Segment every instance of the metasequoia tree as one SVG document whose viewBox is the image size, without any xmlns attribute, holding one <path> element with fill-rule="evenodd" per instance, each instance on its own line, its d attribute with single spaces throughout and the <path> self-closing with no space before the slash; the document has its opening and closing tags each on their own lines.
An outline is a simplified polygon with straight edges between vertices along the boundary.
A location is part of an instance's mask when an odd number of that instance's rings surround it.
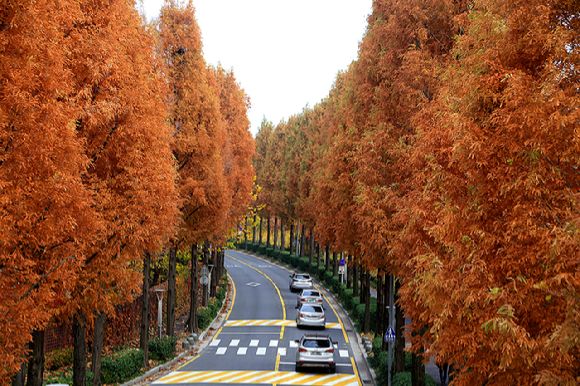
<svg viewBox="0 0 580 386">
<path fill-rule="evenodd" d="M 457 60 L 448 63 L 442 74 L 445 84 L 431 106 L 422 115 L 416 153 L 417 165 L 426 164 L 425 176 L 418 176 L 413 222 L 420 222 L 425 232 L 415 230 L 418 234 L 414 257 L 409 264 L 415 274 L 405 293 L 405 299 L 413 298 L 424 304 L 425 316 L 432 321 L 433 351 L 446 358 L 457 371 L 454 384 L 577 384 L 579 380 L 578 311 L 578 266 L 580 254 L 578 246 L 578 163 L 579 159 L 577 73 L 578 5 L 571 2 L 517 1 L 478 1 L 464 22 L 464 32 L 452 54 Z"/>
<path fill-rule="evenodd" d="M 0 330 L 0 378 L 6 382 L 20 367 L 25 349 L 33 330 L 43 330 L 50 318 L 59 313 L 67 293 L 73 290 L 83 261 L 84 243 L 89 240 L 92 232 L 99 230 L 91 204 L 90 192 L 85 191 L 81 177 L 89 162 L 75 131 L 74 119 L 78 111 L 66 98 L 76 87 L 66 64 L 66 56 L 60 46 L 63 36 L 58 26 L 71 23 L 77 10 L 72 4 L 48 1 L 34 2 L 0 2 L 2 33 L 0 37 L 0 72 L 2 80 L 0 87 L 0 184 L 2 191 L 0 202 L 0 215 L 2 242 L 0 249 Z"/>
<path fill-rule="evenodd" d="M 78 5 L 81 10 L 66 41 L 72 48 L 67 54 L 77 89 L 71 98 L 80 110 L 75 124 L 77 135 L 83 139 L 90 164 L 83 176 L 83 183 L 92 196 L 92 207 L 98 214 L 102 227 L 100 232 L 92 235 L 93 242 L 87 249 L 80 281 L 68 303 L 76 325 L 84 331 L 84 318 L 92 319 L 93 313 L 114 312 L 114 305 L 128 300 L 140 290 L 141 274 L 140 268 L 144 250 L 158 250 L 174 232 L 177 216 L 177 193 L 175 185 L 175 171 L 169 145 L 171 132 L 165 122 L 167 111 L 164 99 L 166 88 L 162 73 L 154 54 L 154 40 L 144 27 L 137 12 L 129 1 L 119 0 L 104 4 L 91 2 Z M 74 384 L 84 383 L 84 349 L 75 342 Z M 84 334 L 81 330 L 78 335 L 83 339 Z"/>
<path fill-rule="evenodd" d="M 183 5 L 175 1 L 166 1 L 160 12 L 159 33 L 159 50 L 166 63 L 169 81 L 171 110 L 170 121 L 173 128 L 173 154 L 177 163 L 179 190 L 181 201 L 181 230 L 177 238 L 172 241 L 169 255 L 170 269 L 168 295 L 168 335 L 174 333 L 175 274 L 175 259 L 177 248 L 181 245 L 199 244 L 213 235 L 217 229 L 221 229 L 227 218 L 228 202 L 221 152 L 225 145 L 226 132 L 221 120 L 219 99 L 215 92 L 219 87 L 214 73 L 208 69 L 202 54 L 202 47 L 200 31 L 194 15 L 195 11 L 191 1 Z"/>
<path fill-rule="evenodd" d="M 164 82 L 152 55 L 153 42 L 142 26 L 141 20 L 128 1 L 117 1 L 106 4 L 62 1 L 33 4 L 4 5 L 6 18 L 2 60 L 11 63 L 4 67 L 2 92 L 10 97 L 2 99 L 2 165 L 3 197 L 4 245 L 10 253 L 1 256 L 11 258 L 3 264 L 2 279 L 17 280 L 19 284 L 6 282 L 2 306 L 11 312 L 2 312 L 3 317 L 17 317 L 23 322 L 5 324 L 19 327 L 9 339 L 16 346 L 6 355 L 0 355 L 7 363 L 0 366 L 0 372 L 13 372 L 25 342 L 30 339 L 30 328 L 43 329 L 51 316 L 91 315 L 98 310 L 110 313 L 113 306 L 129 298 L 139 282 L 138 263 L 144 248 L 158 248 L 173 230 L 176 212 L 175 174 L 169 150 L 169 132 L 165 124 Z M 11 21 L 16 15 L 29 21 L 20 25 L 35 25 L 31 30 Z M 42 379 L 41 371 L 31 376 Z M 1 333 L 11 333 L 10 327 Z"/>
</svg>

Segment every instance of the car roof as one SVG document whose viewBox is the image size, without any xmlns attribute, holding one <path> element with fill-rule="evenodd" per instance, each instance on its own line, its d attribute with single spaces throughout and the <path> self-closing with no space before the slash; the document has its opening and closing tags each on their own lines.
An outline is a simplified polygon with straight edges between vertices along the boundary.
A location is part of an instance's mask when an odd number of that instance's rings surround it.
<svg viewBox="0 0 580 386">
<path fill-rule="evenodd" d="M 331 339 L 330 335 L 312 334 L 305 334 L 301 337 L 304 339 Z"/>
</svg>

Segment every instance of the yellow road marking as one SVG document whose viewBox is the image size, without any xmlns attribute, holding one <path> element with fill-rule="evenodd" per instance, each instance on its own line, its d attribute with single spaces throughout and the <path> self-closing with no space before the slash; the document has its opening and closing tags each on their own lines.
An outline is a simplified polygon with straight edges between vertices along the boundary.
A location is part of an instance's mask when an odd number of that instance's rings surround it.
<svg viewBox="0 0 580 386">
<path fill-rule="evenodd" d="M 280 355 L 278 354 L 276 359 L 275 366 L 275 371 L 278 371 L 279 369 L 280 359 Z"/>
<path fill-rule="evenodd" d="M 343 324 L 341 319 L 338 315 L 336 311 L 328 299 L 318 287 L 315 288 L 323 295 L 323 296 L 327 303 L 331 308 L 336 316 L 339 323 L 344 336 L 345 340 L 348 345 L 349 341 L 349 340 Z"/>
<path fill-rule="evenodd" d="M 202 383 L 232 383 L 255 384 L 277 384 L 322 386 L 326 385 L 347 386 L 360 386 L 357 374 L 319 374 L 273 371 L 193 371 L 191 372 L 174 372 L 152 383 L 155 384 L 168 384 L 183 383 L 187 384 Z"/>
<path fill-rule="evenodd" d="M 227 256 L 234 260 L 251 268 L 255 270 L 262 275 L 268 279 L 272 284 L 276 290 L 279 296 L 281 303 L 283 314 L 282 320 L 286 320 L 286 316 L 285 305 L 282 296 L 279 289 L 270 277 L 269 277 L 264 273 L 258 269 L 253 267 L 250 265 L 231 256 Z M 280 339 L 282 339 L 284 330 L 282 329 L 280 337 Z"/>
<path fill-rule="evenodd" d="M 361 385 L 360 378 L 358 374 L 358 371 L 353 357 L 349 358 L 351 359 L 352 367 L 357 380 L 358 380 L 358 384 Z"/>
<path fill-rule="evenodd" d="M 262 327 L 266 326 L 279 327 L 296 327 L 296 322 L 292 320 L 275 320 L 265 319 L 263 320 L 232 320 L 226 321 L 224 327 Z M 326 329 L 341 329 L 342 327 L 340 323 L 326 323 Z"/>
</svg>

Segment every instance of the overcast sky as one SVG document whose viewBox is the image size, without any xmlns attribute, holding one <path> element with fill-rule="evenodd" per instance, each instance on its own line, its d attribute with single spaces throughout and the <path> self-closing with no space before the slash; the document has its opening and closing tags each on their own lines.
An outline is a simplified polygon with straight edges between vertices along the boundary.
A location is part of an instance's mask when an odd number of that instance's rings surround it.
<svg viewBox="0 0 580 386">
<path fill-rule="evenodd" d="M 263 117 L 276 124 L 300 112 L 307 103 L 312 107 L 328 95 L 338 71 L 347 69 L 350 63 L 357 58 L 358 47 L 366 28 L 366 18 L 371 12 L 372 0 L 193 0 L 202 34 L 204 56 L 207 63 L 215 66 L 219 61 L 225 69 L 233 68 L 235 76 L 250 98 L 252 106 L 248 113 L 254 137 Z M 148 20 L 158 16 L 163 0 L 143 0 Z"/>
</svg>

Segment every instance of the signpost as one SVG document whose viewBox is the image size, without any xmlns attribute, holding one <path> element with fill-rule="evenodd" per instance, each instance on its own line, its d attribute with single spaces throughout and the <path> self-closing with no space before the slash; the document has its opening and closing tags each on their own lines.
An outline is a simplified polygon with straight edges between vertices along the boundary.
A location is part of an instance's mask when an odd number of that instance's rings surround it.
<svg viewBox="0 0 580 386">
<path fill-rule="evenodd" d="M 392 343 L 396 341 L 395 340 L 396 337 L 394 329 L 389 325 L 384 337 L 384 341 L 388 343 Z"/>
<path fill-rule="evenodd" d="M 163 289 L 157 289 L 155 290 L 158 300 L 158 338 L 161 339 L 162 331 L 162 323 L 163 295 L 165 290 Z"/>
<path fill-rule="evenodd" d="M 389 291 L 389 326 L 385 335 L 385 339 L 388 343 L 388 386 L 391 386 L 391 380 L 393 352 L 393 344 L 395 341 L 395 333 L 392 327 L 394 323 L 394 310 L 395 312 L 394 303 L 394 276 L 389 274 L 389 280 L 388 285 Z"/>
<path fill-rule="evenodd" d="M 200 273 L 200 283 L 201 283 L 203 287 L 202 294 L 202 304 L 203 306 L 207 306 L 208 302 L 208 298 L 207 293 L 209 282 L 209 271 L 207 265 L 204 265 Z"/>
<path fill-rule="evenodd" d="M 344 277 L 346 273 L 347 266 L 345 261 L 341 256 L 341 258 L 339 261 L 338 274 L 339 272 L 339 280 L 341 284 L 344 284 Z"/>
</svg>

